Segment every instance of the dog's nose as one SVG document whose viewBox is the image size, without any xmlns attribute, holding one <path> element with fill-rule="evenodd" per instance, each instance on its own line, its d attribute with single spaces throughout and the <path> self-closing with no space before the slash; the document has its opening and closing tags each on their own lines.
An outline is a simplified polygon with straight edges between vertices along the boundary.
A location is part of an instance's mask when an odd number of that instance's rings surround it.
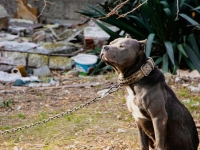
<svg viewBox="0 0 200 150">
<path fill-rule="evenodd" d="M 103 46 L 103 50 L 108 51 L 109 49 L 109 47 L 107 46 Z"/>
</svg>

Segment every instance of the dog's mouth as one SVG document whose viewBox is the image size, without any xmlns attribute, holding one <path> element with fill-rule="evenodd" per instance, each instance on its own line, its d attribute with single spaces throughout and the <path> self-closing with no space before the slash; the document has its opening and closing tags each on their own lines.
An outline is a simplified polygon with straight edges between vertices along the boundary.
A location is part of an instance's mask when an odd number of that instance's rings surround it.
<svg viewBox="0 0 200 150">
<path fill-rule="evenodd" d="M 108 60 L 105 56 L 104 52 L 103 54 L 102 52 L 100 55 L 101 60 L 105 63 L 107 64 L 105 65 L 108 65 L 112 67 L 116 70 L 117 70 L 116 65 L 117 67 L 117 64 L 113 62 L 109 61 Z"/>
<path fill-rule="evenodd" d="M 101 60 L 107 64 L 110 65 L 110 63 L 103 52 L 102 54 L 101 52 L 100 56 Z"/>
</svg>

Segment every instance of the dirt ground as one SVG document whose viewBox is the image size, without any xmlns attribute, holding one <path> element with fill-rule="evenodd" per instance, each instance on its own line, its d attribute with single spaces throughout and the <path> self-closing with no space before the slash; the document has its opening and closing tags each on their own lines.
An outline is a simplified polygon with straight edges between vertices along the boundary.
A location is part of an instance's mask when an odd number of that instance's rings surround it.
<svg viewBox="0 0 200 150">
<path fill-rule="evenodd" d="M 20 131 L 3 135 L 0 135 L 0 149 L 5 150 L 65 150 L 69 149 L 78 150 L 86 149 L 90 150 L 135 150 L 139 149 L 139 143 L 137 135 L 137 129 L 134 121 L 126 106 L 125 93 L 124 89 L 120 89 L 119 91 L 110 95 L 103 99 L 75 112 L 74 113 L 46 123 Z M 116 75 L 112 73 L 105 75 L 101 75 L 94 77 L 67 77 L 63 75 L 56 75 L 55 78 L 59 82 L 59 86 L 31 88 L 27 87 L 11 87 L 11 84 L 1 85 L 0 88 L 0 100 L 1 104 L 0 109 L 0 130 L 3 131 L 37 122 L 67 111 L 72 109 L 93 99 L 97 96 L 97 92 L 110 87 L 116 84 Z M 182 90 L 174 85 L 173 88 L 181 100 L 188 99 L 187 91 Z M 191 112 L 196 121 L 198 122 L 200 110 L 198 108 Z M 199 97 L 199 95 L 195 93 L 195 97 Z M 194 96 L 193 94 L 189 93 L 189 95 Z"/>
</svg>

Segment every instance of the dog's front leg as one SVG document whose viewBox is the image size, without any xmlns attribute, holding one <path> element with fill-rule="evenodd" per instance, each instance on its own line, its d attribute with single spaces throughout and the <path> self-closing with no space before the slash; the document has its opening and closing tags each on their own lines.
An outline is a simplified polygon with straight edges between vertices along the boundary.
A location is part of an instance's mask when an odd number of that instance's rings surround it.
<svg viewBox="0 0 200 150">
<path fill-rule="evenodd" d="M 165 104 L 164 99 L 161 98 L 161 99 L 155 101 L 160 102 L 159 105 L 155 105 L 152 103 L 150 107 L 149 111 L 153 124 L 154 131 L 156 143 L 156 150 L 166 150 L 165 139 L 166 141 L 167 124 L 168 116 L 165 108 Z"/>
<path fill-rule="evenodd" d="M 140 146 L 141 150 L 149 150 L 149 146 L 148 141 L 149 138 L 144 132 L 138 124 L 137 123 L 139 138 L 140 142 Z"/>
</svg>

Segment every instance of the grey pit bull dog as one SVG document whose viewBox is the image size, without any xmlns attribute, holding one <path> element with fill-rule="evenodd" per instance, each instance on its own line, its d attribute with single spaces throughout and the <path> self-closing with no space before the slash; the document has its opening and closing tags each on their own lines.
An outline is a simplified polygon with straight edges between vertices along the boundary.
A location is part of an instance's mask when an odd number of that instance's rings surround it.
<svg viewBox="0 0 200 150">
<path fill-rule="evenodd" d="M 103 61 L 108 65 L 112 66 L 118 74 L 118 81 L 120 85 L 125 86 L 128 94 L 127 99 L 127 103 L 128 109 L 132 114 L 137 124 L 139 132 L 140 144 L 142 150 L 149 150 L 150 148 L 158 150 L 197 150 L 199 142 L 197 130 L 195 124 L 191 115 L 185 106 L 179 101 L 174 93 L 166 83 L 165 80 L 164 75 L 155 67 L 152 59 L 146 57 L 144 50 L 144 46 L 147 41 L 139 41 L 127 37 L 125 38 L 119 38 L 115 40 L 108 45 L 103 46 L 100 56 Z"/>
</svg>

